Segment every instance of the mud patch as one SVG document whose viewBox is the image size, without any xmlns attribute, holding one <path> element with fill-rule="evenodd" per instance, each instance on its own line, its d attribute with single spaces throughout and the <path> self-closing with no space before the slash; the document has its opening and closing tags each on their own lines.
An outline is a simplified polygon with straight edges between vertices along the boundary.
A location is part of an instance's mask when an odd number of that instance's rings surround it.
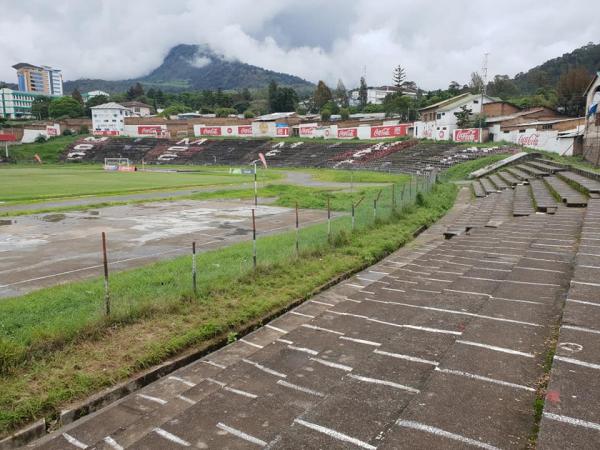
<svg viewBox="0 0 600 450">
<path fill-rule="evenodd" d="M 2 219 L 1 221 L 0 219 L 0 226 L 6 225 L 10 225 L 14 222 L 11 220 Z"/>
<path fill-rule="evenodd" d="M 67 215 L 63 214 L 49 214 L 44 216 L 40 219 L 46 222 L 53 222 L 51 223 L 59 222 L 65 219 Z"/>
<path fill-rule="evenodd" d="M 101 213 L 100 212 L 95 210 L 91 210 L 90 212 L 89 210 L 89 214 L 93 216 L 97 216 Z"/>
</svg>

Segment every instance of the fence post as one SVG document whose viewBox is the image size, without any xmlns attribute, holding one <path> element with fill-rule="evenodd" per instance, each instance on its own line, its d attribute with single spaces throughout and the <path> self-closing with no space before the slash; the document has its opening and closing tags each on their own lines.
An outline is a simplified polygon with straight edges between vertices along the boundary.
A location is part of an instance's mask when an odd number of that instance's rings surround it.
<svg viewBox="0 0 600 450">
<path fill-rule="evenodd" d="M 197 293 L 197 279 L 196 258 L 196 243 L 195 240 L 192 244 L 192 276 L 193 290 L 196 295 Z"/>
<path fill-rule="evenodd" d="M 374 200 L 373 210 L 374 214 L 374 219 L 378 218 L 377 217 L 377 204 L 379 199 L 382 192 L 382 190 L 380 190 L 377 196 Z"/>
<path fill-rule="evenodd" d="M 102 240 L 103 262 L 104 274 L 105 306 L 105 313 L 108 317 L 111 311 L 110 298 L 109 288 L 108 265 L 107 255 L 106 240 L 106 236 L 105 232 L 102 232 Z"/>
<path fill-rule="evenodd" d="M 394 211 L 396 207 L 396 203 L 395 188 L 395 183 L 393 183 L 392 186 L 392 211 Z"/>
<path fill-rule="evenodd" d="M 252 216 L 253 236 L 253 267 L 255 271 L 257 267 L 257 259 L 256 238 L 256 228 L 255 215 L 255 211 L 256 210 L 252 209 Z"/>
<path fill-rule="evenodd" d="M 352 222 L 351 226 L 351 230 L 354 231 L 355 227 L 355 207 L 354 203 L 352 203 L 351 216 L 351 222 Z"/>
<path fill-rule="evenodd" d="M 296 256 L 299 257 L 299 220 L 298 207 L 298 203 L 296 200 L 295 208 L 296 228 L 296 240 L 295 244 L 296 252 Z"/>
<path fill-rule="evenodd" d="M 257 165 L 255 161 L 254 163 L 254 202 L 255 208 L 257 205 Z"/>
<path fill-rule="evenodd" d="M 331 214 L 330 203 L 330 199 L 328 196 L 327 201 L 327 218 L 328 222 L 327 227 L 327 232 L 328 242 L 331 242 Z"/>
</svg>

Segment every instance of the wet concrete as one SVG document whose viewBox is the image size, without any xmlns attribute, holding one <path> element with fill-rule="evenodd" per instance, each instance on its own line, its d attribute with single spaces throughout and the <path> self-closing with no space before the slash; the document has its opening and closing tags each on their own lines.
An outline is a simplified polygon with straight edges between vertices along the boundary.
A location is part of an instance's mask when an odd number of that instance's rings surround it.
<svg viewBox="0 0 600 450">
<path fill-rule="evenodd" d="M 96 211 L 21 216 L 4 225 L 0 237 L 0 298 L 19 295 L 47 286 L 101 275 L 101 232 L 107 233 L 108 251 L 111 271 L 135 267 L 155 261 L 188 253 L 193 240 L 197 243 L 198 251 L 205 251 L 251 238 L 251 215 L 252 203 L 236 201 L 204 201 L 183 200 L 178 201 L 109 207 Z M 293 209 L 270 206 L 259 206 L 256 211 L 258 236 L 293 228 L 295 224 L 295 213 Z M 326 211 L 302 210 L 299 216 L 302 226 L 326 219 Z"/>
</svg>

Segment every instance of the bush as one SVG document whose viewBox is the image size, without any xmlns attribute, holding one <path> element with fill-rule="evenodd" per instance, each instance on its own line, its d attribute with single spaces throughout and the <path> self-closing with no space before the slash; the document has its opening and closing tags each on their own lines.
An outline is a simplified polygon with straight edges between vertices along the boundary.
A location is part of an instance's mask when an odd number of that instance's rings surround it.
<svg viewBox="0 0 600 450">
<path fill-rule="evenodd" d="M 244 113 L 244 118 L 254 118 L 255 116 L 254 112 L 253 112 L 250 110 L 246 110 Z"/>
<path fill-rule="evenodd" d="M 321 111 L 321 120 L 324 121 L 329 121 L 331 117 L 332 114 L 330 110 L 326 109 L 325 109 Z"/>
<path fill-rule="evenodd" d="M 65 136 L 69 136 L 73 135 L 73 131 L 72 130 L 67 128 L 68 129 L 63 130 L 62 135 Z"/>
<path fill-rule="evenodd" d="M 340 113 L 342 121 L 343 120 L 348 120 L 350 116 L 350 111 L 346 108 L 342 108 L 341 110 L 340 108 Z"/>
<path fill-rule="evenodd" d="M 48 140 L 47 139 L 44 135 L 40 134 L 35 138 L 34 142 L 37 143 L 44 143 Z"/>
<path fill-rule="evenodd" d="M 89 134 L 89 129 L 87 125 L 82 125 L 79 130 L 79 134 Z"/>
<path fill-rule="evenodd" d="M 237 114 L 236 110 L 232 108 L 217 108 L 215 111 L 216 116 L 222 118 L 228 117 L 228 116 L 233 114 Z"/>
</svg>

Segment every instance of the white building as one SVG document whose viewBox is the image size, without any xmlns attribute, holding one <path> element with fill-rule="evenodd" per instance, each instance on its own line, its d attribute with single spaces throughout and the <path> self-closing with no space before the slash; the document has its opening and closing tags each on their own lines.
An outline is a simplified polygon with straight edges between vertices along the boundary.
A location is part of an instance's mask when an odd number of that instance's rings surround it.
<svg viewBox="0 0 600 450">
<path fill-rule="evenodd" d="M 14 118 L 34 118 L 31 111 L 31 107 L 34 99 L 44 95 L 33 92 L 26 92 L 18 91 L 7 88 L 2 88 L 0 91 L 0 117 L 16 119 Z"/>
<path fill-rule="evenodd" d="M 596 165 L 600 165 L 600 71 L 598 71 L 588 86 L 585 93 L 586 99 L 586 108 L 585 129 L 583 141 L 583 154 L 584 158 Z"/>
<path fill-rule="evenodd" d="M 396 93 L 397 91 L 402 90 L 403 95 L 406 95 L 410 97 L 416 97 L 416 91 L 408 87 L 400 89 L 394 86 L 382 86 L 378 87 L 367 87 L 367 104 L 372 104 L 377 105 L 382 104 L 387 95 Z M 359 97 L 360 93 L 360 89 L 354 89 L 350 91 L 350 103 L 353 107 L 359 105 L 360 101 Z"/>
<path fill-rule="evenodd" d="M 137 101 L 131 101 L 127 102 L 121 102 L 120 104 L 125 107 L 129 108 L 137 116 L 142 117 L 146 117 L 152 115 L 152 107 L 144 103 Z"/>
<path fill-rule="evenodd" d="M 82 99 L 86 102 L 90 100 L 90 99 L 94 97 L 101 96 L 109 97 L 110 95 L 109 93 L 99 90 L 93 90 L 95 91 L 90 91 L 82 94 Z"/>
<path fill-rule="evenodd" d="M 454 130 L 459 128 L 457 124 L 457 118 L 455 114 L 459 112 L 465 105 L 471 112 L 471 114 L 480 114 L 482 110 L 481 102 L 482 98 L 480 94 L 475 94 L 465 93 L 429 106 L 419 110 L 420 116 L 420 120 L 414 123 L 414 136 L 417 138 L 424 138 L 436 140 L 450 140 Z M 483 98 L 483 103 L 497 102 L 498 99 L 485 95 Z"/>
<path fill-rule="evenodd" d="M 132 111 L 122 105 L 112 102 L 99 105 L 91 108 L 92 114 L 92 126 L 94 135 L 119 135 L 123 134 L 124 128 L 124 121 L 125 117 L 129 117 L 134 115 Z"/>
</svg>

